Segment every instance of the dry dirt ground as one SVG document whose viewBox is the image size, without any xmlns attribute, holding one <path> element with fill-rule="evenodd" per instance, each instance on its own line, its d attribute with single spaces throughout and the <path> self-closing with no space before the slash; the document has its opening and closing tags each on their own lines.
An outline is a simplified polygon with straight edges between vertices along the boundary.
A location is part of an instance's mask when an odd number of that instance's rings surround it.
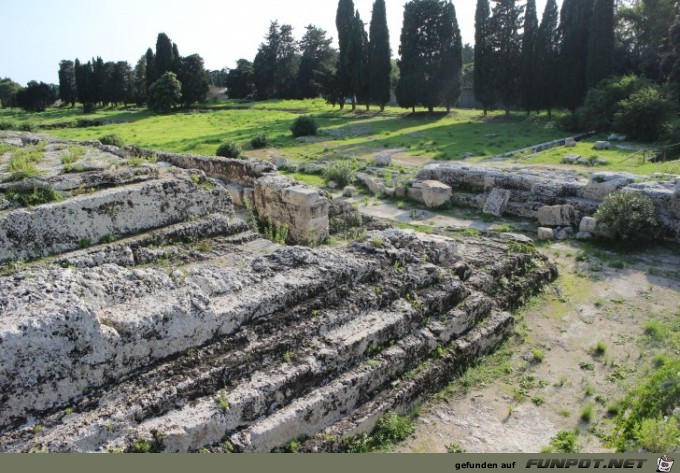
<svg viewBox="0 0 680 473">
<path fill-rule="evenodd" d="M 579 430 L 579 451 L 586 452 L 611 451 L 604 440 L 613 427 L 612 415 L 607 410 L 620 399 L 649 371 L 655 357 L 664 350 L 664 345 L 645 334 L 645 326 L 651 321 L 667 324 L 677 324 L 680 317 L 680 256 L 676 249 L 650 249 L 624 254 L 615 254 L 575 242 L 553 244 L 540 249 L 557 263 L 560 273 L 559 280 L 517 314 L 518 320 L 515 337 L 507 342 L 495 355 L 490 356 L 421 408 L 416 424 L 416 433 L 394 449 L 399 452 L 443 452 L 457 450 L 469 452 L 540 452 L 559 431 Z M 589 408 L 593 411 L 590 421 L 583 420 L 582 413 Z M 602 354 L 594 350 L 599 341 Z"/>
</svg>

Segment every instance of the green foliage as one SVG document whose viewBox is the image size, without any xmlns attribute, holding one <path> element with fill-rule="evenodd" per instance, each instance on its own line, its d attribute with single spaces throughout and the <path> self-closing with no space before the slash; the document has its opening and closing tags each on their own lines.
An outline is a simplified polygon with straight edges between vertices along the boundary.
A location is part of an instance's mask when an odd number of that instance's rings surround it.
<svg viewBox="0 0 680 473">
<path fill-rule="evenodd" d="M 475 18 L 474 77 L 474 84 L 475 98 L 483 105 L 485 116 L 487 111 L 495 102 L 495 97 L 493 85 L 493 46 L 492 39 L 493 31 L 490 24 L 490 11 L 489 0 L 477 0 Z"/>
<path fill-rule="evenodd" d="M 349 161 L 339 161 L 332 164 L 324 169 L 323 176 L 324 180 L 327 184 L 332 181 L 336 182 L 338 186 L 343 187 L 352 184 L 356 178 L 356 172 L 351 162 Z"/>
<path fill-rule="evenodd" d="M 560 50 L 559 73 L 561 80 L 559 92 L 561 104 L 570 110 L 575 110 L 582 102 L 586 94 L 587 88 L 586 76 L 588 55 L 588 41 L 594 0 L 564 0 L 560 16 L 560 27 L 562 38 Z"/>
<path fill-rule="evenodd" d="M 229 142 L 225 142 L 219 146 L 216 152 L 217 156 L 228 158 L 235 158 L 235 159 L 240 157 L 242 152 L 242 148 L 237 143 Z"/>
<path fill-rule="evenodd" d="M 175 58 L 175 62 L 178 64 L 177 71 L 177 78 L 181 84 L 181 99 L 183 104 L 188 107 L 196 102 L 205 102 L 210 88 L 211 79 L 204 67 L 204 62 L 200 55 L 194 54 L 189 56 L 180 58 Z"/>
<path fill-rule="evenodd" d="M 6 191 L 3 196 L 11 203 L 15 203 L 24 207 L 29 207 L 41 205 L 48 203 L 62 200 L 63 196 L 60 192 L 53 188 L 50 187 L 46 188 L 35 188 L 31 191 Z"/>
<path fill-rule="evenodd" d="M 535 58 L 537 50 L 538 28 L 539 30 L 535 0 L 528 0 L 526 4 L 524 19 L 524 30 L 522 39 L 521 56 L 521 102 L 524 109 L 528 111 L 536 110 L 538 104 L 538 97 L 535 91 L 537 87 L 535 69 L 538 65 Z"/>
<path fill-rule="evenodd" d="M 551 110 L 557 103 L 556 98 L 559 87 L 558 74 L 558 61 L 560 33 L 558 23 L 558 12 L 556 0 L 548 0 L 537 35 L 534 51 L 534 71 L 533 84 L 538 107 L 546 108 L 551 116 Z"/>
<path fill-rule="evenodd" d="M 661 138 L 665 130 L 665 124 L 671 117 L 674 111 L 671 100 L 656 85 L 643 88 L 632 94 L 626 99 L 619 102 L 618 110 L 614 116 L 613 129 L 625 134 L 633 139 L 651 142 Z"/>
<path fill-rule="evenodd" d="M 583 407 L 583 408 L 580 415 L 580 418 L 583 422 L 590 423 L 592 420 L 594 412 L 594 407 L 592 404 L 588 404 Z"/>
<path fill-rule="evenodd" d="M 387 449 L 393 444 L 404 440 L 410 436 L 415 430 L 413 423 L 409 418 L 400 416 L 394 413 L 386 413 L 378 422 L 374 430 L 368 435 L 364 434 L 353 438 L 343 440 L 341 451 L 352 453 L 364 453 L 383 450 Z"/>
<path fill-rule="evenodd" d="M 173 72 L 166 72 L 155 82 L 149 87 L 148 94 L 148 105 L 150 109 L 157 113 L 166 114 L 170 112 L 172 108 L 179 104 L 182 97 L 181 91 L 183 87 Z"/>
<path fill-rule="evenodd" d="M 125 142 L 118 134 L 112 133 L 113 134 L 108 134 L 100 137 L 99 140 L 103 145 L 109 145 L 119 147 L 125 147 Z"/>
<path fill-rule="evenodd" d="M 550 446 L 542 451 L 542 453 L 579 453 L 578 442 L 578 431 L 560 431 L 551 441 Z"/>
<path fill-rule="evenodd" d="M 229 410 L 230 406 L 230 405 L 227 398 L 227 394 L 225 390 L 221 390 L 218 398 L 216 401 L 216 403 L 223 412 L 227 412 Z"/>
<path fill-rule="evenodd" d="M 293 29 L 289 24 L 279 25 L 276 20 L 270 23 L 269 31 L 264 41 L 260 46 L 253 63 L 255 88 L 257 99 L 286 98 L 295 97 L 297 87 L 296 78 L 299 59 L 297 54 L 298 46 L 292 33 Z"/>
<path fill-rule="evenodd" d="M 610 76 L 614 70 L 615 46 L 615 9 L 614 0 L 594 0 L 592 12 L 588 42 L 586 76 L 586 82 L 588 87 L 594 87 L 602 80 Z"/>
<path fill-rule="evenodd" d="M 318 130 L 318 126 L 316 122 L 312 117 L 308 116 L 299 116 L 293 123 L 290 129 L 292 133 L 293 137 L 314 136 L 316 135 Z"/>
<path fill-rule="evenodd" d="M 649 446 L 653 446 L 654 437 L 660 435 L 664 438 L 656 437 L 657 441 L 665 442 L 666 437 L 676 435 L 675 440 L 677 447 L 677 418 L 671 414 L 679 406 L 680 394 L 680 358 L 668 362 L 656 371 L 640 386 L 630 392 L 622 402 L 620 412 L 616 420 L 616 426 L 612 442 L 619 452 L 634 451 L 643 446 L 643 442 Z M 668 420 L 663 419 L 668 416 Z M 673 422 L 676 426 L 674 430 Z"/>
<path fill-rule="evenodd" d="M 650 321 L 645 324 L 644 333 L 651 339 L 655 341 L 659 341 L 663 340 L 664 334 L 664 328 L 659 322 L 655 321 Z"/>
<path fill-rule="evenodd" d="M 607 344 L 603 341 L 598 341 L 596 345 L 593 350 L 593 353 L 597 356 L 602 356 L 606 353 L 607 349 Z"/>
<path fill-rule="evenodd" d="M 650 198 L 644 194 L 636 192 L 628 192 L 621 191 L 610 194 L 606 197 L 596 213 L 595 217 L 604 230 L 614 238 L 625 240 L 634 239 L 642 229 L 648 234 L 649 227 L 654 227 L 657 223 L 654 217 L 655 212 L 654 205 Z"/>
<path fill-rule="evenodd" d="M 254 149 L 262 149 L 268 147 L 270 143 L 270 141 L 267 135 L 265 134 L 261 134 L 254 137 L 250 140 L 251 147 Z"/>
<path fill-rule="evenodd" d="M 289 234 L 290 229 L 288 225 L 282 225 L 269 219 L 268 218 L 264 226 L 264 232 L 265 238 L 273 242 L 281 245 L 285 245 L 287 241 Z"/>
<path fill-rule="evenodd" d="M 400 78 L 396 91 L 397 98 L 400 106 L 404 108 L 413 108 L 418 105 L 426 107 L 432 112 L 434 107 L 440 104 L 446 105 L 448 109 L 456 103 L 461 92 L 462 44 L 455 8 L 452 3 L 435 0 L 420 0 L 407 3 L 405 7 L 400 47 L 401 58 L 399 62 Z"/>
<path fill-rule="evenodd" d="M 643 420 L 638 431 L 636 440 L 638 445 L 649 452 L 660 453 L 671 451 L 680 445 L 680 417 L 676 416 L 671 416 L 664 419 L 660 418 L 654 419 L 651 418 Z"/>
<path fill-rule="evenodd" d="M 454 453 L 452 454 L 459 453 L 465 453 L 465 449 L 459 445 L 455 443 L 454 443 L 447 446 L 446 449 L 448 453 Z"/>
<path fill-rule="evenodd" d="M 544 360 L 545 356 L 544 352 L 541 350 L 536 348 L 531 351 L 533 359 L 536 363 L 540 363 Z"/>
<path fill-rule="evenodd" d="M 146 439 L 139 438 L 134 441 L 132 453 L 150 453 L 153 447 L 152 442 Z"/>
<path fill-rule="evenodd" d="M 511 106 L 515 104 L 518 98 L 518 91 L 520 90 L 521 40 L 520 34 L 522 7 L 516 4 L 516 0 L 497 0 L 494 7 L 491 22 L 493 33 L 492 40 L 495 47 L 494 66 L 493 71 L 496 90 L 498 100 L 503 104 L 507 115 Z"/>
<path fill-rule="evenodd" d="M 376 0 L 373 7 L 370 28 L 369 61 L 369 80 L 370 98 L 372 102 L 378 104 L 382 108 L 390 101 L 391 85 L 391 57 L 389 33 L 386 16 L 385 0 Z"/>
</svg>

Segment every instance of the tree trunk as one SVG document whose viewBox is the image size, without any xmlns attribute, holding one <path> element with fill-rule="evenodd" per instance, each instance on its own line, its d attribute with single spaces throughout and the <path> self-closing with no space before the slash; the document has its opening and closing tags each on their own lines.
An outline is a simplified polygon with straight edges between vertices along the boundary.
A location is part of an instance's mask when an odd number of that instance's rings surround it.
<svg viewBox="0 0 680 473">
<path fill-rule="evenodd" d="M 366 110 L 366 111 L 370 111 L 370 105 L 371 104 L 367 103 L 365 104 Z"/>
<path fill-rule="evenodd" d="M 446 108 L 447 114 L 450 114 L 451 112 L 451 105 L 447 104 Z"/>
<path fill-rule="evenodd" d="M 357 102 L 356 97 L 356 96 L 353 95 L 352 98 L 352 111 L 356 111 Z"/>
<path fill-rule="evenodd" d="M 383 103 L 380 107 L 380 111 L 383 112 L 384 112 L 385 106 Z"/>
<path fill-rule="evenodd" d="M 483 115 L 485 118 L 488 114 L 488 108 L 485 106 L 483 110 Z"/>
<path fill-rule="evenodd" d="M 430 114 L 433 114 L 434 110 L 434 107 L 432 106 L 428 106 L 428 110 Z"/>
<path fill-rule="evenodd" d="M 342 102 L 341 100 L 339 104 L 340 108 L 341 111 L 344 110 L 344 105 L 345 107 L 344 99 Z"/>
<path fill-rule="evenodd" d="M 412 106 L 412 113 L 415 114 L 415 106 Z"/>
<path fill-rule="evenodd" d="M 552 120 L 552 112 L 551 108 L 548 108 L 548 119 L 551 120 Z"/>
</svg>

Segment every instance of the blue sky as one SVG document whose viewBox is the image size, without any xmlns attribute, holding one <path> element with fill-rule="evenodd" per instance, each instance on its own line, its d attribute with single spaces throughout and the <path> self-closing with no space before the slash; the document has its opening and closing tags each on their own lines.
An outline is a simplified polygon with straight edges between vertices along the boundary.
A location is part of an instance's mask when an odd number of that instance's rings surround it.
<svg viewBox="0 0 680 473">
<path fill-rule="evenodd" d="M 311 23 L 327 30 L 332 37 L 336 39 L 335 14 L 338 0 L 37 0 L 3 0 L 0 34 L 0 77 L 8 77 L 22 84 L 35 80 L 56 83 L 59 60 L 79 58 L 84 61 L 99 55 L 106 61 L 127 60 L 133 65 L 148 47 L 154 47 L 157 34 L 164 31 L 178 46 L 182 55 L 197 53 L 203 57 L 209 70 L 234 66 L 236 60 L 243 57 L 252 61 L 272 19 L 293 25 L 296 37 L 301 37 L 305 26 Z M 453 0 L 465 42 L 473 43 L 475 0 Z M 386 0 L 393 55 L 397 53 L 405 0 Z M 370 21 L 373 0 L 353 0 L 365 23 Z M 536 0 L 540 20 L 546 0 Z"/>
</svg>

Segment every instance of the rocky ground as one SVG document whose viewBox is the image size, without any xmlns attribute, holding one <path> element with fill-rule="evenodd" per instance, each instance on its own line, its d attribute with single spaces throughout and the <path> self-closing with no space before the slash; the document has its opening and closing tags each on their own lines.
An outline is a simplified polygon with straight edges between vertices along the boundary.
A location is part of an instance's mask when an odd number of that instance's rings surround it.
<svg viewBox="0 0 680 473">
<path fill-rule="evenodd" d="M 308 248 L 282 245 L 279 229 L 257 233 L 249 211 L 234 209 L 231 194 L 216 165 L 206 171 L 170 166 L 163 156 L 129 155 L 129 151 L 92 144 L 44 142 L 35 137 L 12 135 L 3 140 L 0 172 L 3 176 L 0 245 L 4 261 L 0 275 L 0 451 L 182 451 L 213 450 L 269 451 L 302 437 L 306 451 L 334 449 L 343 437 L 369 430 L 385 411 L 405 412 L 498 345 L 512 332 L 515 319 L 509 312 L 558 275 L 554 266 L 519 237 L 494 235 L 453 238 L 401 230 L 374 221 L 337 236 L 333 247 Z M 223 162 L 227 174 L 242 164 Z M 95 169 L 78 164 L 81 160 L 102 164 Z"/>
</svg>

